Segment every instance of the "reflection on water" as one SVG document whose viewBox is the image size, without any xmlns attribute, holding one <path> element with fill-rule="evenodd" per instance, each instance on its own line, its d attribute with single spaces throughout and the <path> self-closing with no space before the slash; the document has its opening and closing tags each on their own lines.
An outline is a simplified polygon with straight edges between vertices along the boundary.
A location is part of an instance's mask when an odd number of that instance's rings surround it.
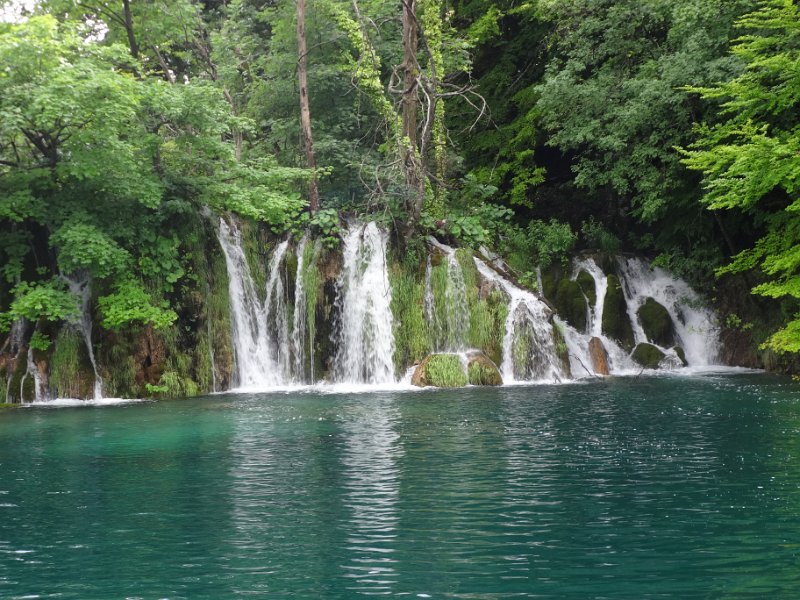
<svg viewBox="0 0 800 600">
<path fill-rule="evenodd" d="M 0 419 L 0 597 L 117 598 L 347 598 L 381 596 L 448 598 L 624 598 L 793 597 L 800 584 L 800 463 L 800 400 L 791 381 L 750 375 L 716 375 L 693 379 L 666 377 L 575 385 L 347 395 L 307 393 L 214 396 L 206 399 L 100 408 L 9 411 Z"/>
</svg>

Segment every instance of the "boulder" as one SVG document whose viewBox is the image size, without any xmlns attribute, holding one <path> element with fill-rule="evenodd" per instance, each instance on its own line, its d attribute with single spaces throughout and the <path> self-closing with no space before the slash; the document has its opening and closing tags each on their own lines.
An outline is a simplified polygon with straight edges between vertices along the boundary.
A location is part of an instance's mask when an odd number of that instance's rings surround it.
<svg viewBox="0 0 800 600">
<path fill-rule="evenodd" d="M 679 346 L 674 346 L 672 349 L 675 353 L 681 362 L 683 367 L 688 367 L 688 362 L 686 358 L 684 349 Z"/>
<path fill-rule="evenodd" d="M 412 385 L 422 387 L 429 386 L 447 388 L 462 387 L 467 385 L 468 379 L 460 356 L 453 354 L 430 354 L 416 368 L 411 381 Z"/>
<path fill-rule="evenodd" d="M 554 323 L 552 329 L 553 333 L 553 337 L 556 353 L 559 359 L 562 372 L 565 378 L 572 378 L 571 366 L 569 358 L 569 352 L 563 332 L 560 326 Z"/>
<path fill-rule="evenodd" d="M 640 343 L 635 348 L 631 356 L 636 363 L 645 368 L 652 369 L 658 369 L 661 362 L 665 357 L 664 353 L 654 345 L 647 343 Z"/>
<path fill-rule="evenodd" d="M 666 308 L 649 296 L 637 311 L 637 315 L 645 334 L 649 341 L 662 347 L 669 347 L 675 345 L 675 338 L 673 322 Z"/>
<path fill-rule="evenodd" d="M 596 302 L 596 284 L 592 275 L 582 268 L 578 273 L 576 280 L 582 291 L 588 300 L 591 306 L 594 306 Z"/>
<path fill-rule="evenodd" d="M 586 299 L 579 282 L 568 279 L 562 279 L 557 285 L 554 301 L 554 305 L 558 314 L 568 323 L 580 332 L 585 331 L 586 327 L 587 306 Z"/>
<path fill-rule="evenodd" d="M 496 364 L 485 354 L 481 352 L 472 352 L 468 354 L 467 372 L 469 384 L 473 385 L 498 386 L 503 384 L 502 376 Z"/>
<path fill-rule="evenodd" d="M 632 326 L 627 311 L 627 306 L 619 278 L 612 274 L 607 277 L 608 284 L 603 306 L 602 329 L 603 334 L 617 341 L 621 347 L 628 351 L 633 349 L 635 341 Z"/>
<path fill-rule="evenodd" d="M 610 374 L 608 355 L 602 341 L 599 337 L 592 337 L 589 342 L 588 349 L 592 362 L 592 367 L 595 373 L 599 375 L 606 376 Z"/>
</svg>

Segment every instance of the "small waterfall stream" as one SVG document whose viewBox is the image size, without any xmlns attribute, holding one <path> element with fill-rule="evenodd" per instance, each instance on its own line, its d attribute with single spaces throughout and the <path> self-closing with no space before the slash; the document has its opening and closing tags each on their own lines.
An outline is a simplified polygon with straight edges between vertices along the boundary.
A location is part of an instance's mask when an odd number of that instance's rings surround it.
<svg viewBox="0 0 800 600">
<path fill-rule="evenodd" d="M 294 359 L 293 366 L 294 380 L 300 383 L 306 383 L 305 370 L 305 345 L 307 317 L 306 312 L 306 292 L 303 281 L 305 250 L 308 240 L 308 235 L 304 234 L 296 248 L 297 265 L 292 329 L 293 355 Z M 308 345 L 313 348 L 313 342 Z"/>
<path fill-rule="evenodd" d="M 282 286 L 279 294 L 277 284 L 280 261 L 273 256 L 270 267 L 267 299 L 263 306 L 260 301 L 242 243 L 241 232 L 233 219 L 230 224 L 220 217 L 218 231 L 218 238 L 225 257 L 228 274 L 233 346 L 237 377 L 236 384 L 241 387 L 265 387 L 286 384 L 285 371 L 276 355 L 274 341 L 270 337 L 266 307 L 283 300 Z M 280 326 L 281 319 L 272 317 L 271 322 Z M 284 244 L 280 258 L 287 248 Z"/>
<path fill-rule="evenodd" d="M 389 383 L 395 381 L 393 355 L 395 350 L 391 307 L 391 289 L 387 271 L 386 256 L 387 235 L 373 222 L 351 227 L 344 236 L 343 269 L 337 283 L 337 320 L 335 331 L 334 377 L 337 382 L 358 383 Z"/>
<path fill-rule="evenodd" d="M 69 277 L 61 275 L 67 283 L 69 290 L 80 299 L 80 312 L 77 322 L 73 322 L 73 325 L 77 326 L 83 337 L 87 352 L 94 374 L 95 380 L 93 392 L 93 400 L 101 400 L 104 398 L 103 393 L 103 381 L 100 375 L 95 357 L 92 341 L 92 323 L 90 309 L 91 290 L 90 279 L 88 275 L 83 276 Z"/>
<path fill-rule="evenodd" d="M 508 313 L 503 341 L 503 356 L 500 368 L 505 383 L 524 381 L 559 381 L 565 378 L 556 350 L 552 326 L 549 319 L 551 312 L 547 305 L 534 294 L 515 285 L 501 276 L 477 257 L 474 260 L 479 272 L 485 279 L 494 283 L 509 297 Z"/>
<path fill-rule="evenodd" d="M 617 263 L 623 285 L 623 289 L 636 343 L 649 342 L 636 313 L 649 296 L 665 307 L 673 323 L 677 344 L 683 348 L 689 366 L 706 366 L 716 364 L 719 358 L 720 341 L 719 330 L 712 312 L 702 306 L 698 294 L 685 282 L 676 278 L 658 267 L 653 267 L 640 257 L 618 257 Z M 675 353 L 667 348 L 661 348 L 668 356 Z"/>
<path fill-rule="evenodd" d="M 434 292 L 434 268 L 429 254 L 426 265 L 424 306 L 426 317 L 431 333 L 434 352 L 446 352 L 459 353 L 467 350 L 467 335 L 469 328 L 469 308 L 463 270 L 458 260 L 454 249 L 439 242 L 433 238 L 429 238 L 429 244 L 443 252 L 446 259 L 446 265 L 444 286 L 444 297 L 439 298 L 438 306 Z M 442 272 L 438 271 L 437 276 L 441 276 Z"/>
</svg>

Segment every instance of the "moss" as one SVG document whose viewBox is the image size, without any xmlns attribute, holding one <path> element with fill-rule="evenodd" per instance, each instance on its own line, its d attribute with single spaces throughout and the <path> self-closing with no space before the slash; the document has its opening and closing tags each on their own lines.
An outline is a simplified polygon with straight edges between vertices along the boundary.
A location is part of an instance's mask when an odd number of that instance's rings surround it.
<svg viewBox="0 0 800 600">
<path fill-rule="evenodd" d="M 270 253 L 274 245 L 264 231 L 260 228 L 258 223 L 245 219 L 240 219 L 240 227 L 243 248 L 253 280 L 256 292 L 262 302 L 266 294 L 267 271 Z"/>
<path fill-rule="evenodd" d="M 634 345 L 634 337 L 631 323 L 627 312 L 626 303 L 619 279 L 616 275 L 608 275 L 608 285 L 603 308 L 602 331 L 605 335 L 617 341 L 625 350 L 630 351 Z"/>
<path fill-rule="evenodd" d="M 541 271 L 542 289 L 540 292 L 544 298 L 551 300 L 556 297 L 557 285 L 558 281 L 555 270 L 552 268 Z"/>
<path fill-rule="evenodd" d="M 416 385 L 440 387 L 445 388 L 463 387 L 467 385 L 468 379 L 461 359 L 458 355 L 450 354 L 434 354 L 427 357 L 418 367 L 414 377 Z"/>
<path fill-rule="evenodd" d="M 506 319 L 508 314 L 508 304 L 505 296 L 500 290 L 492 290 L 485 299 L 475 298 L 470 308 L 470 326 L 468 334 L 469 345 L 474 348 L 482 350 L 492 361 L 499 364 L 502 360 L 502 350 Z"/>
<path fill-rule="evenodd" d="M 637 314 L 643 330 L 649 341 L 663 347 L 669 347 L 675 344 L 674 328 L 671 317 L 665 307 L 652 298 L 648 297 L 642 306 L 638 309 Z"/>
<path fill-rule="evenodd" d="M 631 356 L 634 361 L 641 366 L 650 369 L 657 369 L 664 356 L 663 352 L 653 345 L 646 343 L 640 343 L 635 348 Z"/>
<path fill-rule="evenodd" d="M 572 377 L 569 357 L 569 353 L 564 334 L 561 328 L 558 324 L 554 323 L 552 328 L 553 332 L 553 339 L 556 352 L 559 359 L 562 373 L 567 379 Z"/>
<path fill-rule="evenodd" d="M 304 367 L 307 371 L 311 380 L 315 379 L 316 374 L 314 362 L 314 347 L 317 329 L 315 317 L 318 303 L 321 293 L 320 285 L 322 280 L 317 263 L 320 247 L 318 243 L 309 241 L 304 248 L 303 257 L 303 271 L 298 275 L 301 277 L 305 292 L 305 314 L 307 339 L 304 345 L 307 354 L 304 358 Z"/>
<path fill-rule="evenodd" d="M 51 360 L 49 383 L 58 397 L 79 398 L 86 398 L 91 396 L 94 383 L 94 373 L 86 349 L 83 337 L 70 326 L 63 326 L 56 339 Z"/>
<path fill-rule="evenodd" d="M 591 274 L 582 268 L 578 273 L 576 280 L 582 291 L 592 307 L 596 304 L 596 286 L 595 281 Z"/>
<path fill-rule="evenodd" d="M 395 343 L 394 363 L 399 376 L 409 366 L 423 359 L 430 351 L 431 344 L 428 325 L 424 315 L 424 300 L 425 286 L 416 273 L 409 273 L 400 263 L 396 263 L 389 269 L 389 274 L 392 291 L 391 308 L 393 316 Z"/>
<path fill-rule="evenodd" d="M 585 331 L 586 327 L 586 318 L 587 306 L 583 291 L 577 281 L 566 279 L 562 279 L 557 286 L 555 297 L 553 302 L 559 315 L 568 323 L 579 331 Z"/>
<path fill-rule="evenodd" d="M 485 354 L 479 353 L 470 355 L 467 370 L 468 380 L 471 385 L 494 386 L 503 385 L 502 377 L 498 368 Z"/>
</svg>

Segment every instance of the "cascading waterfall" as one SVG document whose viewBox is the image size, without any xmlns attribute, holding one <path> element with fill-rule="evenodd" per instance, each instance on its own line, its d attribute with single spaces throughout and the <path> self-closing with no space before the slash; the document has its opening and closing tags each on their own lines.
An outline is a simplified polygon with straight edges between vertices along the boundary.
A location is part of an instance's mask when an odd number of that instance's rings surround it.
<svg viewBox="0 0 800 600">
<path fill-rule="evenodd" d="M 463 352 L 467 346 L 467 334 L 469 327 L 469 310 L 463 270 L 455 254 L 455 250 L 439 242 L 433 238 L 429 238 L 429 242 L 444 253 L 446 258 L 446 279 L 443 298 L 439 298 L 438 306 L 434 293 L 432 261 L 429 255 L 427 261 L 425 278 L 425 297 L 424 302 L 426 319 L 430 328 L 434 352 Z"/>
<path fill-rule="evenodd" d="M 602 331 L 602 324 L 604 305 L 608 284 L 608 277 L 591 257 L 582 257 L 574 260 L 571 279 L 575 281 L 581 271 L 587 272 L 594 281 L 596 299 L 593 306 L 590 302 L 589 298 L 584 295 L 587 305 L 587 323 L 586 332 L 579 332 L 558 318 L 559 324 L 563 332 L 569 352 L 573 375 L 577 378 L 594 375 L 592 368 L 592 361 L 589 350 L 589 341 L 594 337 L 600 339 L 608 356 L 609 367 L 612 372 L 619 373 L 636 371 L 637 368 L 626 351 L 614 340 L 604 335 Z"/>
<path fill-rule="evenodd" d="M 287 239 L 276 246 L 268 266 L 268 277 L 266 287 L 266 295 L 263 313 L 266 319 L 267 329 L 267 339 L 277 370 L 277 376 L 280 383 L 288 383 L 291 379 L 291 370 L 292 364 L 289 343 L 289 332 L 288 303 L 282 275 L 285 256 L 289 243 Z"/>
<path fill-rule="evenodd" d="M 243 248 L 241 232 L 233 219 L 230 224 L 220 217 L 218 231 L 218 238 L 225 257 L 228 275 L 233 345 L 238 387 L 258 387 L 275 386 L 285 383 L 283 371 L 274 353 L 274 345 L 270 337 L 266 311 L 259 299 L 249 265 Z M 272 282 L 272 294 L 275 295 L 277 284 L 272 278 L 278 275 L 279 261 L 275 261 L 273 256 L 269 277 Z M 264 304 L 269 305 L 271 298 Z M 272 324 L 277 321 L 273 317 Z"/>
<path fill-rule="evenodd" d="M 389 383 L 395 380 L 393 359 L 394 349 L 393 320 L 390 307 L 391 299 L 391 289 L 386 266 L 386 252 L 387 236 L 373 222 L 353 227 L 344 235 L 343 270 L 337 282 L 337 322 L 335 330 L 336 346 L 334 361 L 334 378 L 339 382 L 372 383 Z"/>
<path fill-rule="evenodd" d="M 21 379 L 20 386 L 20 398 L 24 397 L 23 393 L 25 381 L 28 377 L 32 377 L 34 384 L 34 396 L 35 402 L 41 402 L 46 399 L 47 394 L 46 393 L 40 372 L 35 363 L 33 353 L 33 347 L 29 345 L 27 352 L 27 367 L 25 376 Z"/>
<path fill-rule="evenodd" d="M 305 266 L 304 261 L 305 249 L 308 242 L 308 236 L 306 233 L 301 239 L 296 248 L 297 266 L 295 281 L 295 295 L 292 330 L 292 338 L 294 345 L 294 360 L 293 367 L 295 380 L 302 383 L 306 381 L 304 364 L 305 356 L 306 321 L 306 291 L 304 286 L 303 275 Z M 313 347 L 313 342 L 308 346 Z"/>
<path fill-rule="evenodd" d="M 530 292 L 520 288 L 501 276 L 476 257 L 474 261 L 480 274 L 486 279 L 496 284 L 509 298 L 508 310 L 503 341 L 502 363 L 500 367 L 503 379 L 507 383 L 518 381 L 558 381 L 564 378 L 554 343 L 552 326 L 549 321 L 550 311 L 546 304 Z"/>
<path fill-rule="evenodd" d="M 683 348 L 689 366 L 706 366 L 716 364 L 720 352 L 719 330 L 712 312 L 708 309 L 702 307 L 699 296 L 685 282 L 678 279 L 658 267 L 653 267 L 643 259 L 636 257 L 619 257 L 617 261 L 628 312 L 633 328 L 636 344 L 648 341 L 637 316 L 637 312 L 649 296 L 665 307 L 673 323 L 677 344 Z M 662 348 L 668 356 L 674 354 L 670 349 Z"/>
<path fill-rule="evenodd" d="M 103 393 L 103 381 L 100 375 L 95 357 L 92 341 L 92 323 L 90 309 L 91 290 L 90 279 L 88 275 L 81 277 L 68 277 L 62 275 L 62 279 L 66 282 L 71 293 L 72 293 L 80 298 L 80 314 L 77 321 L 72 323 L 79 329 L 83 337 L 87 352 L 94 374 L 95 380 L 93 392 L 93 400 L 101 400 L 104 398 Z"/>
</svg>

